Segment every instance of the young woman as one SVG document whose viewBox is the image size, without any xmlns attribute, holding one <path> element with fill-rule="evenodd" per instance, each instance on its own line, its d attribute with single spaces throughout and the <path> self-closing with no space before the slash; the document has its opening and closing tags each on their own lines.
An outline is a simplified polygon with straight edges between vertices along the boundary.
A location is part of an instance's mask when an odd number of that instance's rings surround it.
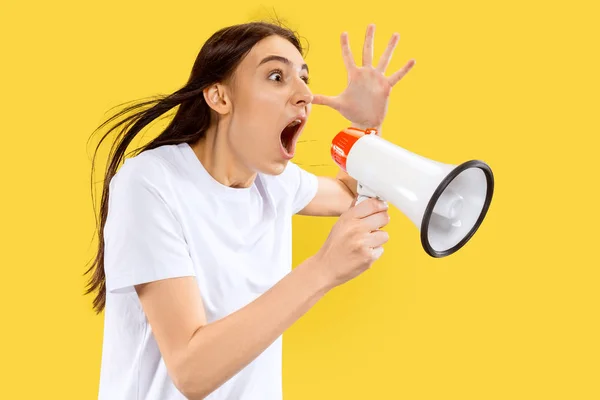
<svg viewBox="0 0 600 400">
<path fill-rule="evenodd" d="M 106 311 L 99 395 L 99 399 L 195 399 L 268 400 L 281 399 L 281 334 L 329 291 L 364 272 L 378 257 L 389 236 L 379 229 L 389 222 L 385 203 L 372 199 L 353 206 L 357 183 L 341 170 L 337 178 L 317 177 L 292 163 L 296 142 L 309 116 L 311 104 L 322 104 L 336 109 L 356 128 L 379 128 L 383 121 L 391 88 L 414 66 L 414 59 L 388 78 L 384 74 L 399 36 L 394 34 L 377 67 L 372 67 L 373 25 L 368 27 L 360 68 L 354 64 L 346 33 L 341 36 L 343 58 L 348 71 L 349 85 L 343 93 L 334 97 L 311 94 L 302 48 L 294 32 L 274 24 L 255 22 L 224 28 L 213 35 L 202 47 L 186 85 L 173 94 L 127 108 L 102 125 L 132 110 L 141 109 L 112 128 L 126 124 L 110 156 L 101 203 L 98 253 L 91 268 L 88 293 L 95 292 L 94 307 L 97 312 Z M 340 216 L 320 251 L 291 270 L 291 219 L 294 214 Z M 147 125 L 177 106 L 177 112 L 165 130 L 115 172 L 133 138 Z"/>
</svg>

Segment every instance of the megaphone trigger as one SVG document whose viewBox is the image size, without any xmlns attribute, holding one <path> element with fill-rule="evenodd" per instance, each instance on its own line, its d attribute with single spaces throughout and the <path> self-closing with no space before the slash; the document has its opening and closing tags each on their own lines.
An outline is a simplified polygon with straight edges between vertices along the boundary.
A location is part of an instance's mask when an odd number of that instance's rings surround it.
<svg viewBox="0 0 600 400">
<path fill-rule="evenodd" d="M 383 201 L 377 194 L 363 185 L 359 182 L 357 186 L 357 190 L 358 194 L 357 199 L 355 205 L 357 205 L 366 200 L 370 198 L 378 198 L 378 199 Z"/>
</svg>

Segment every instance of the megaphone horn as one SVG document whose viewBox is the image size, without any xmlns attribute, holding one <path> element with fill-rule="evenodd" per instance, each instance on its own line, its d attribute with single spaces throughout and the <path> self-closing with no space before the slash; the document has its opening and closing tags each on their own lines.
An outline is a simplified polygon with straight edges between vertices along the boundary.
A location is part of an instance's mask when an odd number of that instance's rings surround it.
<svg viewBox="0 0 600 400">
<path fill-rule="evenodd" d="M 336 134 L 331 145 L 331 155 L 336 164 L 358 182 L 358 195 L 357 204 L 368 198 L 375 197 L 391 203 L 410 219 L 420 231 L 421 243 L 427 254 L 436 258 L 448 256 L 461 248 L 470 240 L 481 224 L 487 213 L 492 199 L 494 187 L 494 178 L 491 168 L 483 161 L 471 160 L 458 165 L 447 164 L 431 160 L 411 152 L 380 137 L 375 129 L 348 128 Z"/>
</svg>

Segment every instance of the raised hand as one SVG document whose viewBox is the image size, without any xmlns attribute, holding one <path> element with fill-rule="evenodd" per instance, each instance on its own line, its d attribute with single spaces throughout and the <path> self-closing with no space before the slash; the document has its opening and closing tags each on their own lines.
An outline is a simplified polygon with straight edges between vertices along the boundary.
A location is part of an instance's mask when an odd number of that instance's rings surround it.
<svg viewBox="0 0 600 400">
<path fill-rule="evenodd" d="M 340 39 L 342 54 L 348 77 L 348 85 L 342 93 L 336 96 L 330 96 L 318 94 L 314 95 L 313 104 L 329 106 L 339 112 L 355 126 L 361 128 L 380 128 L 387 112 L 388 102 L 392 87 L 402 79 L 411 69 L 417 63 L 413 58 L 403 67 L 388 77 L 384 76 L 399 38 L 399 34 L 393 34 L 384 53 L 381 57 L 376 67 L 372 67 L 373 57 L 373 43 L 375 24 L 370 24 L 367 29 L 362 55 L 362 67 L 358 67 L 355 63 L 349 44 L 348 33 L 342 33 Z"/>
</svg>

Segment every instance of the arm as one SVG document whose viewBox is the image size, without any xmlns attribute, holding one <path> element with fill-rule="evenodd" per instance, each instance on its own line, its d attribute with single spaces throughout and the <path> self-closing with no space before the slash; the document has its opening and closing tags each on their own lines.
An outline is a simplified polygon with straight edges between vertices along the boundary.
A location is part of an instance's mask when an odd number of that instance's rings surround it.
<svg viewBox="0 0 600 400">
<path fill-rule="evenodd" d="M 136 290 L 153 331 L 171 378 L 178 389 L 189 399 L 202 399 L 242 369 L 261 353 L 298 319 L 304 314 L 332 287 L 314 266 L 316 262 L 312 257 L 301 264 L 264 294 L 248 305 L 220 320 L 207 324 L 200 293 L 194 277 L 187 277 L 162 280 L 136 286 Z"/>
<path fill-rule="evenodd" d="M 339 216 L 351 207 L 355 197 L 353 193 L 356 189 L 356 183 L 352 184 L 352 181 L 356 182 L 344 172 L 341 170 L 336 178 L 321 176 L 318 177 L 318 189 L 315 196 L 305 208 L 298 212 L 299 215 L 310 216 Z"/>
</svg>

